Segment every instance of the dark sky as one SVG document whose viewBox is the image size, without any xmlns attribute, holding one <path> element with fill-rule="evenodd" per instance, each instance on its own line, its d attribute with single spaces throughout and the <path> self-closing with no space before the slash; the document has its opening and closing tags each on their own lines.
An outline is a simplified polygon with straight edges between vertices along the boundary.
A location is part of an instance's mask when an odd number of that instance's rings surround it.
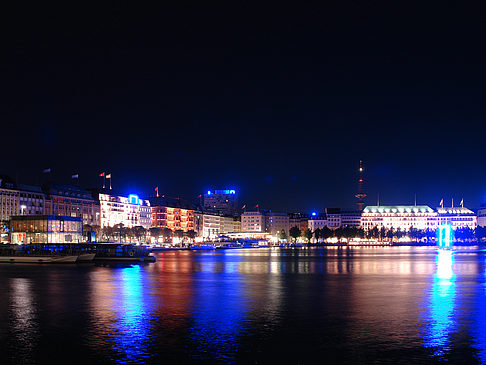
<svg viewBox="0 0 486 365">
<path fill-rule="evenodd" d="M 244 203 L 277 210 L 306 212 L 331 206 L 354 207 L 358 161 L 364 159 L 367 202 L 375 204 L 379 192 L 381 204 L 410 204 L 417 193 L 417 202 L 437 206 L 441 198 L 459 200 L 464 197 L 466 206 L 474 208 L 486 199 L 485 139 L 486 31 L 485 2 L 410 2 L 341 1 L 317 5 L 283 5 L 253 6 L 246 2 L 227 2 L 219 5 L 182 3 L 154 8 L 131 2 L 126 5 L 79 5 L 23 7 L 2 12 L 0 67 L 1 77 L 0 94 L 1 141 L 0 170 L 26 183 L 36 183 L 43 168 L 52 168 L 52 179 L 68 182 L 72 173 L 80 173 L 82 186 L 97 186 L 99 171 L 112 172 L 114 186 L 123 191 L 150 194 L 154 186 L 171 195 L 192 198 L 209 188 L 237 188 Z"/>
</svg>

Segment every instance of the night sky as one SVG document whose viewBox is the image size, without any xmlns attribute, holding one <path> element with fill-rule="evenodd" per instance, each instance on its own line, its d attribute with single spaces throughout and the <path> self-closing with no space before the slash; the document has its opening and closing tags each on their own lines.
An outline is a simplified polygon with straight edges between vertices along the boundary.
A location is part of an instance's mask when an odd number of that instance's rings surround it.
<svg viewBox="0 0 486 365">
<path fill-rule="evenodd" d="M 24 7 L 2 12 L 1 93 L 1 138 L 0 171 L 26 183 L 39 183 L 43 169 L 52 168 L 52 179 L 69 183 L 71 174 L 79 173 L 81 186 L 99 186 L 98 172 L 113 173 L 113 186 L 122 191 L 151 195 L 155 186 L 169 195 L 190 199 L 211 188 L 238 188 L 241 204 L 281 211 L 308 211 L 332 207 L 355 207 L 358 160 L 364 160 L 367 204 L 375 204 L 379 192 L 381 204 L 412 204 L 416 193 L 418 202 L 436 207 L 443 196 L 447 205 L 452 197 L 457 204 L 464 197 L 465 205 L 474 209 L 486 200 L 485 137 L 486 93 L 485 2 L 408 2 L 340 1 L 312 7 L 294 1 L 295 8 L 278 3 L 266 6 L 232 2 L 215 5 L 203 2 L 153 8 L 133 2 L 123 5 L 77 5 Z"/>
</svg>

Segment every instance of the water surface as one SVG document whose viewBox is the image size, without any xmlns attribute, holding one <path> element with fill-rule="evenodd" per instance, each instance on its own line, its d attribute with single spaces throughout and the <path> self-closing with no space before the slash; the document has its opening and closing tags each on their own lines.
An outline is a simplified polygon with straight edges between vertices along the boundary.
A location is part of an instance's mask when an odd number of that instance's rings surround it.
<svg viewBox="0 0 486 365">
<path fill-rule="evenodd" d="M 159 363 L 163 362 L 254 363 L 336 363 L 486 363 L 486 315 L 485 252 L 477 248 L 463 248 L 453 251 L 438 252 L 435 248 L 354 248 L 316 249 L 256 249 L 197 252 L 175 251 L 157 254 L 157 263 L 141 265 L 36 265 L 0 264 L 0 339 L 1 363 Z"/>
</svg>

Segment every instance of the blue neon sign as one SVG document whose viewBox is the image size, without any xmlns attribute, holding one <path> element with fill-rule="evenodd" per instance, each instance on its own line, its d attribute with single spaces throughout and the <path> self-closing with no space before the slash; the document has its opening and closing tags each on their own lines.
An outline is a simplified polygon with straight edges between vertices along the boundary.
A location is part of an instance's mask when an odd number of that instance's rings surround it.
<svg viewBox="0 0 486 365">
<path fill-rule="evenodd" d="M 130 194 L 128 198 L 129 202 L 129 204 L 139 205 L 139 199 L 138 195 L 134 194 Z"/>
</svg>

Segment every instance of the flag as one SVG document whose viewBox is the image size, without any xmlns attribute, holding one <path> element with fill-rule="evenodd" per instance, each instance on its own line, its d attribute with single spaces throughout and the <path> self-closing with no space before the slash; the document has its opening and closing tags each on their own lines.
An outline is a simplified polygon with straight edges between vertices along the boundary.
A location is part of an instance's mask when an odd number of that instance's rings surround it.
<svg viewBox="0 0 486 365">
<path fill-rule="evenodd" d="M 104 177 L 105 176 L 105 172 L 103 172 L 99 174 L 99 177 Z"/>
<path fill-rule="evenodd" d="M 107 179 L 111 179 L 111 172 L 110 174 L 106 174 L 106 177 Z"/>
<path fill-rule="evenodd" d="M 51 170 L 49 167 L 48 169 L 45 169 L 44 168 L 43 173 L 50 173 L 51 171 Z"/>
<path fill-rule="evenodd" d="M 464 202 L 462 197 L 461 204 L 460 202 L 461 207 L 464 207 Z"/>
<path fill-rule="evenodd" d="M 155 186 L 156 196 L 159 197 L 159 191 L 158 193 L 159 188 L 158 185 L 156 188 Z"/>
<path fill-rule="evenodd" d="M 246 209 L 246 203 L 242 208 L 242 209 Z"/>
<path fill-rule="evenodd" d="M 255 207 L 255 208 L 259 208 L 259 204 L 258 203 Z"/>
<path fill-rule="evenodd" d="M 442 207 L 443 207 L 443 198 L 442 198 L 439 205 Z"/>
<path fill-rule="evenodd" d="M 79 174 L 74 174 L 73 176 L 72 174 L 72 179 L 79 179 Z"/>
</svg>

